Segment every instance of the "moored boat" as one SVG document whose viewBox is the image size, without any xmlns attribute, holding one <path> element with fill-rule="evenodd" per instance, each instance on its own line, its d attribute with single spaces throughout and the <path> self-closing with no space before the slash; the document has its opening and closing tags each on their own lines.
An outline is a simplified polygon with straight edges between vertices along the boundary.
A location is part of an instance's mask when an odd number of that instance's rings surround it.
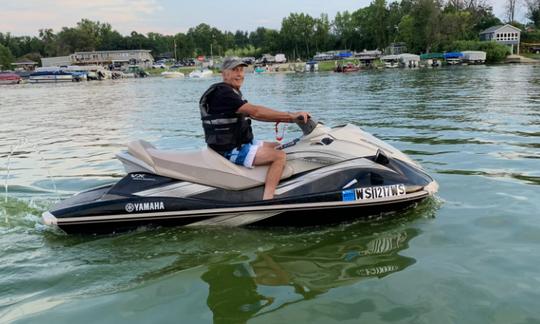
<svg viewBox="0 0 540 324">
<path fill-rule="evenodd" d="M 29 82 L 34 83 L 46 83 L 69 82 L 73 82 L 73 74 L 69 72 L 62 70 L 57 67 L 52 68 L 40 68 L 36 69 L 36 71 L 31 74 L 30 73 Z"/>
<path fill-rule="evenodd" d="M 213 73 L 211 70 L 207 69 L 202 69 L 204 70 L 196 70 L 192 71 L 189 75 L 190 78 L 205 78 L 210 77 L 214 74 Z"/>
<path fill-rule="evenodd" d="M 184 78 L 184 74 L 180 72 L 174 71 L 164 71 L 166 72 L 162 72 L 161 75 L 162 76 L 165 78 Z"/>
<path fill-rule="evenodd" d="M 22 80 L 20 76 L 14 73 L 8 72 L 0 72 L 0 85 L 5 84 L 17 84 L 21 83 Z"/>
<path fill-rule="evenodd" d="M 358 66 L 351 63 L 347 63 L 346 65 L 339 65 L 335 68 L 334 72 L 345 73 L 356 72 L 360 70 L 360 69 Z"/>
</svg>

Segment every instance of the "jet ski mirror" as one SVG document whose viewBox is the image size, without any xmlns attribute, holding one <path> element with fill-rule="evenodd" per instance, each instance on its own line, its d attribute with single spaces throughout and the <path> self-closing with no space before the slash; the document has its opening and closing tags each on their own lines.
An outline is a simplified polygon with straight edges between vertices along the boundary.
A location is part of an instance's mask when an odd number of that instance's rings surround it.
<svg viewBox="0 0 540 324">
<path fill-rule="evenodd" d="M 301 129 L 303 133 L 304 136 L 308 135 L 313 132 L 313 131 L 317 126 L 319 123 L 314 119 L 310 117 L 309 117 L 307 122 L 305 124 L 303 121 L 303 116 L 299 116 L 296 122 Z"/>
</svg>

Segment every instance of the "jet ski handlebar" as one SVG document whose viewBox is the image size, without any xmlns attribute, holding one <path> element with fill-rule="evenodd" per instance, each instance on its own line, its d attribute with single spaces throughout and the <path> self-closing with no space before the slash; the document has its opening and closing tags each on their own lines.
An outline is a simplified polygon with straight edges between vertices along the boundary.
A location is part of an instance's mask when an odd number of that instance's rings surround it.
<svg viewBox="0 0 540 324">
<path fill-rule="evenodd" d="M 315 129 L 318 124 L 318 122 L 309 116 L 307 122 L 304 122 L 304 120 L 303 116 L 298 116 L 296 122 L 302 131 L 304 136 L 309 135 Z"/>
</svg>

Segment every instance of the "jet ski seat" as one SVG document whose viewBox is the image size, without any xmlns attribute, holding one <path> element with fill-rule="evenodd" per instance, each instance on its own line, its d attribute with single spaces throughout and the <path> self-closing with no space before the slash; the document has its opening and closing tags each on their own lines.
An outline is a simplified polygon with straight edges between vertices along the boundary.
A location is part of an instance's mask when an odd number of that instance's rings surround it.
<svg viewBox="0 0 540 324">
<path fill-rule="evenodd" d="M 269 166 L 257 166 L 252 169 L 237 165 L 231 162 L 216 152 L 206 147 L 196 151 L 182 152 L 161 150 L 157 149 L 151 144 L 142 140 L 137 140 L 128 144 L 128 153 L 134 157 L 144 162 L 153 168 L 156 174 L 172 178 L 230 190 L 241 190 L 261 185 L 265 183 L 266 174 L 268 170 Z M 292 176 L 294 172 L 291 166 L 286 165 L 282 177 L 282 179 Z"/>
</svg>

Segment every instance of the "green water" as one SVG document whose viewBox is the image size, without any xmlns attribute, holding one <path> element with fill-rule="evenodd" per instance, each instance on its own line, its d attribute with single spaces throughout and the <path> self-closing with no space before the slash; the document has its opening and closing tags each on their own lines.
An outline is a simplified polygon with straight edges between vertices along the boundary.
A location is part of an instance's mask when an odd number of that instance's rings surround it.
<svg viewBox="0 0 540 324">
<path fill-rule="evenodd" d="M 362 72 L 357 74 L 251 75 L 246 78 L 244 93 L 249 101 L 283 110 L 307 110 L 330 126 L 352 122 L 404 151 L 422 164 L 441 186 L 437 197 L 382 221 L 348 223 L 325 227 L 256 229 L 244 228 L 181 228 L 141 229 L 125 234 L 105 236 L 66 235 L 41 224 L 40 215 L 58 199 L 95 186 L 116 181 L 123 175 L 121 164 L 113 158 L 131 139 L 145 139 L 162 148 L 192 148 L 204 145 L 196 102 L 204 90 L 219 79 L 203 80 L 149 79 L 50 85 L 0 86 L 0 319 L 1 323 L 440 323 L 540 323 L 540 90 L 540 66 L 463 66 L 461 67 L 437 70 L 405 70 Z M 255 123 L 257 137 L 270 140 L 274 135 L 272 124 Z M 289 138 L 299 135 L 293 126 L 284 135 Z"/>
</svg>

